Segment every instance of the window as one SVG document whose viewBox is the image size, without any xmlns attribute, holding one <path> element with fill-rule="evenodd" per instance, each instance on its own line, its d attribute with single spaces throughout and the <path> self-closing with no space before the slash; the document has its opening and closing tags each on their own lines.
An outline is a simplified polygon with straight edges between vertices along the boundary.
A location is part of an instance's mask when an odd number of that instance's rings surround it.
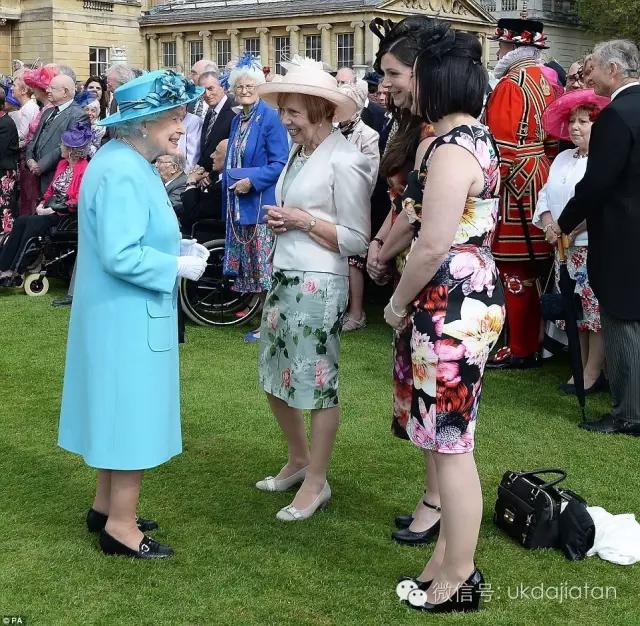
<svg viewBox="0 0 640 626">
<path fill-rule="evenodd" d="M 339 33 L 337 36 L 337 68 L 346 67 L 352 67 L 354 62 L 354 33 Z"/>
<path fill-rule="evenodd" d="M 169 42 L 162 42 L 162 64 L 164 68 L 175 68 L 176 64 L 176 41 L 171 41 Z"/>
<path fill-rule="evenodd" d="M 502 10 L 505 11 L 514 11 L 518 10 L 518 0 L 502 0 Z"/>
<path fill-rule="evenodd" d="M 483 0 L 482 4 L 485 9 L 486 10 L 490 12 L 495 12 L 496 10 L 496 0 Z"/>
<path fill-rule="evenodd" d="M 307 35 L 305 38 L 305 56 L 312 59 L 316 61 L 321 61 L 321 35 Z"/>
<path fill-rule="evenodd" d="M 189 54 L 190 62 L 189 67 L 193 66 L 197 62 L 203 59 L 203 40 L 194 40 L 189 42 Z"/>
<path fill-rule="evenodd" d="M 290 57 L 290 50 L 289 37 L 273 37 L 275 57 L 275 73 L 284 75 L 285 71 L 281 64 L 282 61 L 288 61 Z"/>
<path fill-rule="evenodd" d="M 101 76 L 105 74 L 107 69 L 109 66 L 109 48 L 93 47 L 89 47 L 89 76 Z"/>
<path fill-rule="evenodd" d="M 246 53 L 249 53 L 255 57 L 260 57 L 260 38 L 245 38 L 244 41 L 244 49 Z"/>
<path fill-rule="evenodd" d="M 231 58 L 231 41 L 228 39 L 225 39 L 216 41 L 217 55 L 217 59 L 216 61 L 220 69 L 224 68 L 230 62 Z"/>
</svg>

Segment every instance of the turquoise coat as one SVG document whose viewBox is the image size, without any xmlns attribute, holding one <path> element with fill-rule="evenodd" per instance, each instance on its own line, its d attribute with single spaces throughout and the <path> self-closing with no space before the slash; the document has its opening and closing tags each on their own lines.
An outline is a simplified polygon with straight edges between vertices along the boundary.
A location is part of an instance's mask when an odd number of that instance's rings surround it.
<svg viewBox="0 0 640 626">
<path fill-rule="evenodd" d="M 163 463 L 182 451 L 179 398 L 179 364 L 177 338 L 177 258 L 180 248 L 180 233 L 178 223 L 162 182 L 154 167 L 132 149 L 119 141 L 112 140 L 99 150 L 89 164 L 82 183 L 79 202 L 79 243 L 74 294 L 70 321 L 58 443 L 62 448 L 81 455 L 89 466 L 105 469 L 126 470 L 146 469 Z"/>
</svg>

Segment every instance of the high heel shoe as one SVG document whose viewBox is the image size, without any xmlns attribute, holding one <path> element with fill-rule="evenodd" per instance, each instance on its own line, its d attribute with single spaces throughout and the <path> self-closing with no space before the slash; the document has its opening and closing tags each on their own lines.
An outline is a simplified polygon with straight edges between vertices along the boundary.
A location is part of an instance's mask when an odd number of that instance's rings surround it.
<svg viewBox="0 0 640 626">
<path fill-rule="evenodd" d="M 598 378 L 590 387 L 585 389 L 585 395 L 591 395 L 596 393 L 609 391 L 609 385 L 607 380 L 605 377 L 603 372 L 601 372 Z M 559 385 L 559 390 L 569 395 L 576 395 L 576 388 L 575 384 L 569 383 Z"/>
<path fill-rule="evenodd" d="M 406 602 L 408 597 L 409 593 L 415 590 L 419 590 L 426 591 L 430 586 L 433 580 L 425 581 L 421 581 L 416 577 L 410 577 L 406 576 L 400 578 L 396 587 L 396 593 L 401 601 Z"/>
<path fill-rule="evenodd" d="M 325 508 L 331 497 L 331 490 L 327 481 L 325 483 L 321 492 L 310 506 L 302 510 L 290 505 L 286 506 L 277 513 L 276 518 L 282 521 L 302 521 L 311 517 L 317 510 Z"/>
<path fill-rule="evenodd" d="M 410 607 L 423 612 L 436 613 L 465 612 L 479 611 L 481 602 L 481 587 L 484 582 L 484 578 L 481 572 L 476 568 L 465 582 L 460 585 L 453 595 L 447 600 L 441 603 L 436 604 L 432 604 L 426 601 L 426 596 L 425 591 L 418 589 L 411 590 L 407 597 L 407 601 Z"/>
<path fill-rule="evenodd" d="M 438 520 L 430 527 L 424 531 L 418 532 L 411 531 L 408 527 L 403 528 L 392 533 L 392 537 L 396 542 L 407 545 L 423 545 L 431 541 L 438 536 L 440 527 L 440 521 Z M 439 513 L 441 512 L 441 507 L 432 505 L 425 501 L 423 501 L 423 505 Z"/>
<path fill-rule="evenodd" d="M 108 516 L 91 508 L 88 512 L 86 518 L 86 523 L 88 531 L 93 533 L 98 532 L 104 529 L 107 522 Z M 144 533 L 158 528 L 158 524 L 156 521 L 138 517 L 136 517 L 137 528 Z"/>
<path fill-rule="evenodd" d="M 148 560 L 153 559 L 161 559 L 171 557 L 174 553 L 173 549 L 167 545 L 159 543 L 149 536 L 145 535 L 141 541 L 137 550 L 132 549 L 118 541 L 103 529 L 100 532 L 99 544 L 104 554 L 109 555 L 119 555 Z"/>
<path fill-rule="evenodd" d="M 273 492 L 280 492 L 288 490 L 304 481 L 306 475 L 307 465 L 290 476 L 284 479 L 277 479 L 273 476 L 269 476 L 264 479 L 259 481 L 255 484 L 256 488 L 262 491 Z"/>
</svg>

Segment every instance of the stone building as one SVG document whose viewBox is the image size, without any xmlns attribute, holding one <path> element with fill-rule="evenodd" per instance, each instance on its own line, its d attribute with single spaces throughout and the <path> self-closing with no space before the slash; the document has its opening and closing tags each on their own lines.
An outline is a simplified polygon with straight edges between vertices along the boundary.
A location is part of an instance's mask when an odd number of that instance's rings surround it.
<svg viewBox="0 0 640 626">
<path fill-rule="evenodd" d="M 542 21 L 545 25 L 544 31 L 548 38 L 549 50 L 545 51 L 545 58 L 550 59 L 555 59 L 566 69 L 576 60 L 582 57 L 592 49 L 595 42 L 594 36 L 580 27 L 576 7 L 576 0 L 483 0 L 483 7 L 497 19 L 502 18 L 519 18 L 524 11 L 528 18 Z M 494 65 L 496 45 L 491 45 L 491 61 Z"/>
<path fill-rule="evenodd" d="M 81 80 L 94 73 L 101 73 L 114 60 L 125 60 L 132 65 L 142 68 L 145 64 L 144 47 L 138 20 L 142 9 L 147 7 L 138 0 L 0 0 L 0 73 L 10 73 L 11 59 L 20 59 L 28 66 L 40 59 L 43 63 L 56 62 L 69 65 L 75 68 Z"/>
<path fill-rule="evenodd" d="M 250 51 L 275 72 L 284 73 L 279 62 L 297 53 L 320 60 L 333 69 L 345 66 L 354 66 L 361 72 L 373 62 L 377 48 L 377 39 L 368 28 L 369 21 L 379 16 L 397 21 L 410 14 L 436 15 L 451 22 L 454 27 L 478 33 L 488 56 L 490 50 L 485 35 L 495 30 L 495 22 L 489 13 L 474 0 L 317 0 L 196 0 L 166 0 L 143 13 L 139 23 L 146 42 L 146 52 L 149 68 L 172 67 L 182 71 L 202 57 L 214 59 L 221 67 L 245 51 Z"/>
</svg>

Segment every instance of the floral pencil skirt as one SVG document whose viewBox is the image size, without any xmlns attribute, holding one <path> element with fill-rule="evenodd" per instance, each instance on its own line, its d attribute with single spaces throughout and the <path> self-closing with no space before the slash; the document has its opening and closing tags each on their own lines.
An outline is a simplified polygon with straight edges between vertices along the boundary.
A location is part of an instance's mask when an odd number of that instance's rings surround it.
<svg viewBox="0 0 640 626">
<path fill-rule="evenodd" d="M 327 273 L 275 270 L 272 277 L 272 284 L 267 296 L 262 316 L 259 361 L 259 374 L 260 384 L 266 392 L 280 399 L 292 407 L 300 409 L 323 409 L 338 406 L 338 367 L 341 331 L 348 298 L 348 277 Z"/>
</svg>

